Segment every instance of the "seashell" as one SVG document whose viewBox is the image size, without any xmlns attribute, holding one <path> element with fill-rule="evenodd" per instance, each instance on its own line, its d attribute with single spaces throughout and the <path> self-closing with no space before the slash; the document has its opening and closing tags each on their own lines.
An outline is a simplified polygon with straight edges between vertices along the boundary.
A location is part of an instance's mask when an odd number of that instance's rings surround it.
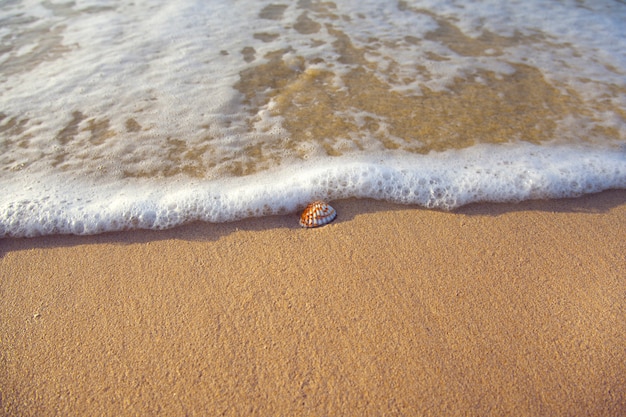
<svg viewBox="0 0 626 417">
<path fill-rule="evenodd" d="M 305 208 L 301 215 L 299 223 L 302 227 L 309 228 L 318 227 L 329 223 L 335 219 L 337 214 L 335 209 L 323 201 L 314 201 Z"/>
</svg>

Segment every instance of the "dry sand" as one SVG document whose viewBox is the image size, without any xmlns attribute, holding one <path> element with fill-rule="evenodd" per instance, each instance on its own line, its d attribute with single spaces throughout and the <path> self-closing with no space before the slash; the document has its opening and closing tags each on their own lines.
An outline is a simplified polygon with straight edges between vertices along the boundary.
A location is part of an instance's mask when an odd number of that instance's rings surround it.
<svg viewBox="0 0 626 417">
<path fill-rule="evenodd" d="M 530 415 L 626 415 L 626 191 L 611 191 L 570 200 L 528 202 L 517 205 L 475 205 L 450 213 L 358 200 L 334 202 L 340 218 L 329 226 L 314 230 L 299 229 L 294 215 L 249 220 L 228 224 L 196 224 L 161 232 L 142 231 L 85 237 L 71 236 L 0 240 L 0 409 L 7 415 L 117 416 L 132 415 L 312 415 Z"/>
</svg>

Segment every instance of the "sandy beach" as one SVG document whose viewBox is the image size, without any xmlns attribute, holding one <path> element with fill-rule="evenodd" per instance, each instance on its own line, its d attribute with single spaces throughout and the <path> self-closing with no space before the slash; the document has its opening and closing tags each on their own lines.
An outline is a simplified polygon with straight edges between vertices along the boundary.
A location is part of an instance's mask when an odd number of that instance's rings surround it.
<svg viewBox="0 0 626 417">
<path fill-rule="evenodd" d="M 610 191 L 574 199 L 469 206 L 450 213 L 372 201 L 352 200 L 332 202 L 340 215 L 334 223 L 314 231 L 298 228 L 296 215 L 267 217 L 225 224 L 192 224 L 166 231 L 136 231 L 83 237 L 65 236 L 0 240 L 0 411 L 9 416 L 259 415 L 308 416 L 338 415 L 527 416 L 581 415 L 618 416 L 626 413 L 626 191 Z"/>
</svg>

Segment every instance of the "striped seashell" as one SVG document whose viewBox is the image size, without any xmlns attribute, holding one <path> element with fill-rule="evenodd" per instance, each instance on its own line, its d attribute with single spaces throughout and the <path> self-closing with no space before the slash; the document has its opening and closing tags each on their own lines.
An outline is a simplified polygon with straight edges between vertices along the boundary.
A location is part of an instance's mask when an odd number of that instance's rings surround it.
<svg viewBox="0 0 626 417">
<path fill-rule="evenodd" d="M 335 219 L 337 214 L 335 209 L 323 201 L 314 201 L 305 208 L 301 215 L 299 223 L 302 227 L 309 228 L 318 227 L 329 223 Z"/>
</svg>

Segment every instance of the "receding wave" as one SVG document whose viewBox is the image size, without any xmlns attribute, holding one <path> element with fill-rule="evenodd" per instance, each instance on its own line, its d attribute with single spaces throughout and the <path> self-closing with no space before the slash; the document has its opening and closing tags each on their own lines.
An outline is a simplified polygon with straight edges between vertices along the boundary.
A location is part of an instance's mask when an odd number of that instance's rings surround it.
<svg viewBox="0 0 626 417">
<path fill-rule="evenodd" d="M 423 0 L 388 2 L 369 0 L 277 2 L 256 0 L 186 0 L 158 3 L 104 1 L 33 4 L 19 0 L 2 5 L 0 22 L 0 236 L 23 236 L 57 233 L 87 233 L 136 228 L 165 228 L 191 220 L 223 221 L 295 210 L 311 198 L 369 197 L 448 210 L 475 201 L 509 201 L 570 196 L 612 188 L 624 188 L 626 118 L 626 6 L 620 2 L 598 2 Z"/>
</svg>

